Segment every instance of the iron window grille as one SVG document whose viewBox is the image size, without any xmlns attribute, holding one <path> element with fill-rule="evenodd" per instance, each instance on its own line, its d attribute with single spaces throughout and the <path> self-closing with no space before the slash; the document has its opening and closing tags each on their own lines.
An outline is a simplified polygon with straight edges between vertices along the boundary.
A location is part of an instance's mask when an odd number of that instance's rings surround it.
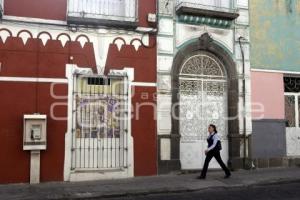
<svg viewBox="0 0 300 200">
<path fill-rule="evenodd" d="M 127 129 L 128 113 L 128 85 L 126 80 L 121 77 L 92 76 L 78 75 L 78 74 L 74 76 L 73 95 L 73 120 L 72 143 L 72 170 L 76 171 L 85 170 L 122 170 L 128 167 L 128 127 Z"/>
<path fill-rule="evenodd" d="M 289 76 L 285 77 L 284 76 L 284 80 L 285 100 L 285 110 L 286 126 L 289 127 L 300 127 L 300 77 L 296 77 Z"/>
</svg>

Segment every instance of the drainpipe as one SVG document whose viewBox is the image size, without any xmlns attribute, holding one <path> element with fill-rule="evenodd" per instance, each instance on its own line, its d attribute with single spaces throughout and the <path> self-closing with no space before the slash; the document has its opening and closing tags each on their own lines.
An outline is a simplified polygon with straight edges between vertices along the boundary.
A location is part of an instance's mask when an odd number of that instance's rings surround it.
<svg viewBox="0 0 300 200">
<path fill-rule="evenodd" d="M 245 41 L 247 40 L 243 37 L 241 36 L 238 38 L 241 52 L 242 58 L 242 66 L 243 84 L 243 88 L 242 86 L 243 94 L 243 110 L 244 108 L 243 117 L 243 135 L 244 149 L 243 154 L 244 152 L 244 167 L 245 169 L 248 168 L 246 163 L 248 156 L 247 150 L 248 148 L 247 142 L 246 124 L 246 88 L 245 71 L 245 57 L 243 48 L 242 44 L 242 40 Z"/>
</svg>

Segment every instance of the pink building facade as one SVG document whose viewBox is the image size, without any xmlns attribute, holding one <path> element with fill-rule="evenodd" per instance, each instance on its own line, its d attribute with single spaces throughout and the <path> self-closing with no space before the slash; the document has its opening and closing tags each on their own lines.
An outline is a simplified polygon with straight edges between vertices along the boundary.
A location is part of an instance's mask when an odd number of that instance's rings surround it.
<svg viewBox="0 0 300 200">
<path fill-rule="evenodd" d="M 298 54 L 299 48 L 294 41 L 299 41 L 299 35 L 297 33 L 299 29 L 299 25 L 293 22 L 299 20 L 299 3 L 295 1 L 287 2 L 278 2 L 270 0 L 263 1 L 255 0 L 251 1 L 252 11 L 250 14 L 251 24 L 251 29 L 250 34 L 252 43 L 251 50 L 251 81 L 253 130 L 252 131 L 252 159 L 256 167 L 284 166 L 299 165 L 300 147 L 299 111 L 300 77 L 300 62 Z M 268 15 L 264 10 L 269 10 Z"/>
</svg>

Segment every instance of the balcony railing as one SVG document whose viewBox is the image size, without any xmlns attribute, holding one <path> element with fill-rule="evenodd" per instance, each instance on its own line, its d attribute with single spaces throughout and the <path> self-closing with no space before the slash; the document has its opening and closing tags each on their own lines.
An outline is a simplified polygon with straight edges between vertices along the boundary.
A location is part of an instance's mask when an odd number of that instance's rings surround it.
<svg viewBox="0 0 300 200">
<path fill-rule="evenodd" d="M 126 25 L 135 24 L 138 19 L 138 5 L 137 0 L 68 0 L 68 23 L 78 23 L 100 25 Z"/>
<path fill-rule="evenodd" d="M 177 0 L 176 9 L 176 13 L 179 14 L 186 14 L 190 15 L 203 16 L 217 18 L 229 19 L 232 20 L 238 17 L 239 15 L 236 9 L 232 9 L 231 6 L 231 0 Z"/>
</svg>

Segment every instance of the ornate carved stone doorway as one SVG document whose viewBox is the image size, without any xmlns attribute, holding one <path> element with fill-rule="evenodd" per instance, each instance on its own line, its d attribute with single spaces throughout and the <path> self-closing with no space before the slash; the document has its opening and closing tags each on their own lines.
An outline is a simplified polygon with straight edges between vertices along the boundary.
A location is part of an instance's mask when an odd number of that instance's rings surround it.
<svg viewBox="0 0 300 200">
<path fill-rule="evenodd" d="M 183 121 L 180 121 L 180 115 L 184 115 L 183 110 L 191 110 L 196 113 L 204 113 L 201 115 L 206 115 L 204 112 L 197 112 L 197 110 L 204 108 L 192 106 L 189 108 L 180 108 L 180 102 L 189 100 L 182 99 L 181 93 L 185 94 L 184 88 L 192 87 L 201 88 L 201 90 L 194 90 L 197 94 L 192 94 L 193 98 L 204 98 L 200 101 L 210 102 L 212 98 L 216 98 L 212 95 L 198 95 L 199 91 L 202 93 L 206 90 L 214 90 L 214 88 L 218 88 L 224 92 L 219 92 L 220 96 L 216 96 L 219 102 L 223 102 L 222 115 L 226 115 L 229 119 L 225 125 L 219 124 L 215 122 L 220 128 L 220 132 L 224 137 L 227 136 L 228 146 L 227 151 L 225 145 L 223 151 L 227 153 L 229 165 L 233 168 L 241 168 L 243 165 L 243 159 L 241 156 L 241 148 L 242 137 L 239 133 L 238 103 L 239 99 L 239 92 L 238 88 L 239 78 L 238 79 L 236 64 L 231 54 L 223 47 L 211 38 L 207 32 L 197 39 L 192 40 L 179 48 L 173 61 L 172 72 L 172 127 L 171 134 L 169 137 L 171 141 L 171 159 L 167 161 L 159 160 L 159 166 L 160 172 L 165 172 L 175 170 L 184 169 L 185 167 L 183 162 L 181 162 L 181 154 L 184 150 L 181 141 L 185 141 L 188 136 L 184 132 L 191 132 L 187 130 L 184 130 Z M 192 77 L 186 70 L 191 67 L 186 68 L 186 62 L 190 60 L 191 63 L 196 62 L 201 62 L 202 59 L 211 62 L 215 62 L 216 69 L 220 69 L 215 72 L 207 72 L 204 66 L 199 73 L 192 73 Z M 197 128 L 196 133 L 198 131 L 206 137 L 207 131 L 207 126 L 210 121 L 208 117 L 208 121 L 201 120 L 205 126 L 203 125 Z M 190 168 L 199 168 L 203 160 L 199 159 L 199 163 L 195 163 L 195 166 L 191 166 Z M 202 122 L 200 120 L 192 120 L 191 125 Z M 185 85 L 182 81 L 188 77 L 188 85 L 184 86 Z M 203 151 L 199 148 L 197 154 L 201 155 Z M 210 84 L 214 85 L 215 82 L 216 87 L 210 87 Z M 188 118 L 190 114 L 186 112 L 185 114 Z M 210 83 L 212 79 L 214 83 Z M 186 104 L 190 106 L 191 104 Z"/>
</svg>

